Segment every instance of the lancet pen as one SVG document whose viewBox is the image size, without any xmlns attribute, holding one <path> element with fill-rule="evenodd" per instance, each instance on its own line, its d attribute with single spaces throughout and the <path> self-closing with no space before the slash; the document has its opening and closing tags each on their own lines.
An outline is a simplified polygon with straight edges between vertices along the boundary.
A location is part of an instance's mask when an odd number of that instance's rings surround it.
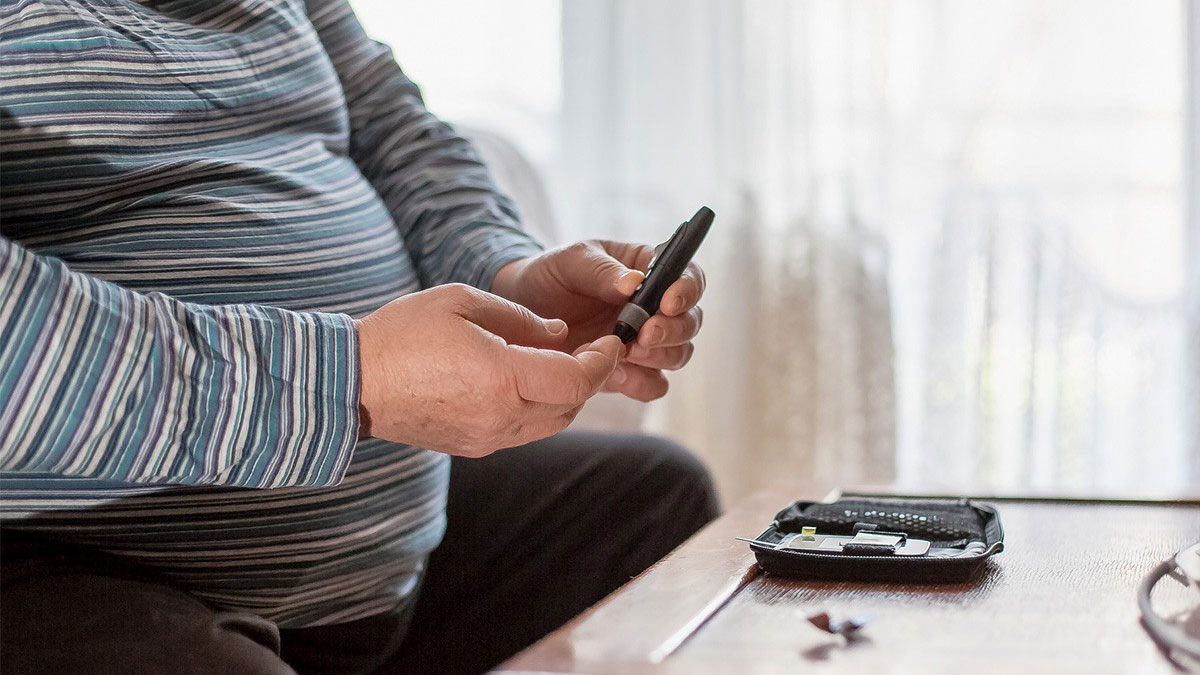
<svg viewBox="0 0 1200 675">
<path fill-rule="evenodd" d="M 708 207 L 702 206 L 690 220 L 681 224 L 667 241 L 656 248 L 656 252 L 648 267 L 645 277 L 620 313 L 613 331 L 624 343 L 629 343 L 636 339 L 638 333 L 648 319 L 658 311 L 664 293 L 684 272 L 712 225 L 715 215 Z"/>
</svg>

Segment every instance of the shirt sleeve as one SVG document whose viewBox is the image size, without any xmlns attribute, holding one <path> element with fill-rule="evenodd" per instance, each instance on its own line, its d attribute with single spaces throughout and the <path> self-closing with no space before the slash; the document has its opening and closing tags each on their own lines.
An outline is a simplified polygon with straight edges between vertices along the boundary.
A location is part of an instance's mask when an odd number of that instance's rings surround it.
<svg viewBox="0 0 1200 675">
<path fill-rule="evenodd" d="M 471 144 L 425 109 L 418 87 L 403 73 L 387 47 L 368 38 L 346 0 L 306 0 L 308 15 L 338 74 L 348 104 L 350 129 L 350 156 L 384 201 L 398 227 L 425 287 L 457 281 L 488 290 L 497 271 L 506 263 L 538 253 L 543 248 L 521 228 L 514 204 L 496 188 L 484 164 Z"/>
<path fill-rule="evenodd" d="M 339 482 L 349 462 L 359 431 L 357 334 L 352 319 L 339 314 L 299 313 L 256 305 L 207 306 L 182 302 L 158 293 L 140 294 L 71 269 L 56 258 L 38 255 L 0 236 L 0 471 L 42 473 L 142 484 L 200 484 L 263 488 L 297 485 L 322 486 Z"/>
</svg>

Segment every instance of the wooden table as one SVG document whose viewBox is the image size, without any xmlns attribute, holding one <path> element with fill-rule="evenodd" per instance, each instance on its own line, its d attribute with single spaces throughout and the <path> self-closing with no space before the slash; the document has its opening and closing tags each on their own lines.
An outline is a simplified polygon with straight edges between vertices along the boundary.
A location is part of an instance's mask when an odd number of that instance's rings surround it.
<svg viewBox="0 0 1200 675">
<path fill-rule="evenodd" d="M 902 672 L 972 673 L 985 672 L 1176 672 L 1140 627 L 1135 591 L 1139 580 L 1156 564 L 1200 537 L 1200 501 L 1143 502 L 989 499 L 1000 509 L 1007 545 L 971 583 L 933 586 L 788 580 L 759 572 L 747 546 L 733 537 L 758 535 L 779 509 L 793 499 L 825 496 L 800 490 L 760 492 L 704 529 L 666 558 L 591 609 L 500 667 L 503 673 L 699 673 Z M 809 626 L 805 615 L 820 608 L 842 617 L 871 609 L 879 617 L 863 631 L 861 640 L 848 643 Z M 1171 581 L 1156 586 L 1154 601 L 1164 614 L 1181 613 L 1197 606 L 1195 595 Z"/>
</svg>

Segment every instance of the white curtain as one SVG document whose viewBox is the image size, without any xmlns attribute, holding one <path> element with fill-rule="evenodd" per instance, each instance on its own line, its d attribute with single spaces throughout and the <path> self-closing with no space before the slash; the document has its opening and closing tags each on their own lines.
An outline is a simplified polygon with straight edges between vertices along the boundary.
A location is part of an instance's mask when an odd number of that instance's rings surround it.
<svg viewBox="0 0 1200 675">
<path fill-rule="evenodd" d="M 933 488 L 1153 493 L 1200 489 L 1200 426 L 1196 367 L 1187 354 L 1200 354 L 1200 317 L 1188 311 L 1190 277 L 1200 263 L 1194 220 L 1186 216 L 1185 136 L 1188 46 L 1181 0 L 1145 3 L 1134 0 L 937 1 L 805 0 L 573 0 L 563 3 L 562 144 L 553 179 L 561 213 L 577 235 L 659 240 L 703 202 L 715 207 L 719 220 L 700 257 L 710 274 L 705 327 L 692 366 L 673 377 L 673 393 L 654 411 L 654 426 L 696 448 L 713 467 L 729 498 L 769 482 L 896 483 Z"/>
</svg>

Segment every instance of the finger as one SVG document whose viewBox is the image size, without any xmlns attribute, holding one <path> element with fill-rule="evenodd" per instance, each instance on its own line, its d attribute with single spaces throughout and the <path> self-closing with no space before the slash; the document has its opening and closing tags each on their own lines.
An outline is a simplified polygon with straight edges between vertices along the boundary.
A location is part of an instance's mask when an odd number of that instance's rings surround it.
<svg viewBox="0 0 1200 675">
<path fill-rule="evenodd" d="M 559 319 L 543 319 L 528 309 L 498 296 L 468 287 L 462 287 L 456 300 L 460 315 L 489 332 L 500 337 L 510 344 L 532 347 L 555 347 L 561 344 L 567 335 L 567 325 Z"/>
<path fill-rule="evenodd" d="M 590 297 L 595 297 L 612 304 L 622 304 L 635 290 L 643 278 L 642 272 L 628 267 L 598 244 L 593 242 L 583 242 L 567 248 L 571 255 L 566 264 L 559 268 L 560 279 L 568 289 Z"/>
<path fill-rule="evenodd" d="M 647 348 L 636 344 L 630 350 L 625 362 L 653 369 L 668 370 L 678 370 L 689 362 L 694 352 L 694 346 L 691 342 L 680 345 L 657 348 Z"/>
<path fill-rule="evenodd" d="M 554 404 L 522 400 L 518 406 L 516 416 L 525 421 L 538 421 L 554 419 L 564 415 L 580 406 L 569 404 Z"/>
<path fill-rule="evenodd" d="M 564 413 L 561 417 L 566 423 L 567 425 L 571 424 L 582 410 L 585 404 L 581 404 Z"/>
<path fill-rule="evenodd" d="M 519 413 L 522 419 L 540 421 L 564 418 L 570 421 L 574 419 L 582 409 L 586 403 L 576 405 L 566 404 L 549 404 L 537 402 L 522 401 L 519 409 Z"/>
<path fill-rule="evenodd" d="M 525 401 L 550 404 L 574 406 L 580 405 L 593 395 L 608 378 L 622 354 L 622 346 L 619 339 L 614 336 L 606 336 L 589 345 L 573 356 L 550 350 L 542 350 L 519 346 L 510 346 L 507 350 L 510 375 L 515 383 L 518 395 Z"/>
<path fill-rule="evenodd" d="M 577 358 L 557 351 L 535 349 L 519 346 L 510 346 L 507 350 L 509 365 L 509 372 L 518 395 L 523 401 L 560 406 L 574 406 L 592 394 L 592 384 L 582 364 Z"/>
<path fill-rule="evenodd" d="M 647 368 L 626 362 L 620 365 L 614 374 L 605 385 L 604 390 L 623 394 L 637 400 L 647 402 L 661 397 L 666 394 L 669 385 L 665 376 L 660 370 Z"/>
<path fill-rule="evenodd" d="M 655 248 L 650 246 L 641 245 L 636 247 L 633 256 L 634 262 L 633 267 L 643 272 L 648 271 L 649 266 L 655 255 Z"/>
<path fill-rule="evenodd" d="M 583 406 L 579 405 L 568 409 L 558 414 L 550 416 L 537 418 L 515 424 L 509 435 L 508 443 L 513 447 L 550 437 L 566 429 L 574 420 Z"/>
<path fill-rule="evenodd" d="M 556 416 L 547 418 L 524 421 L 514 422 L 503 442 L 506 447 L 515 447 L 547 438 L 561 432 L 570 422 L 563 416 Z"/>
<path fill-rule="evenodd" d="M 657 314 L 649 318 L 638 334 L 637 345 L 644 347 L 658 347 L 678 345 L 684 344 L 694 339 L 698 334 L 703 323 L 703 310 L 697 306 L 691 308 L 681 316 L 671 317 Z"/>
<path fill-rule="evenodd" d="M 598 391 L 614 370 L 626 351 L 624 345 L 618 337 L 611 335 L 599 338 L 595 341 L 584 351 L 574 356 L 584 367 L 591 385 L 591 395 Z"/>
<path fill-rule="evenodd" d="M 644 272 L 646 271 L 654 255 L 654 248 L 648 245 L 597 239 L 594 243 L 599 246 L 610 255 L 615 258 L 628 268 Z"/>
<path fill-rule="evenodd" d="M 691 262 L 677 281 L 670 286 L 664 294 L 660 306 L 660 312 L 668 316 L 676 316 L 686 311 L 697 304 L 702 296 L 706 285 L 706 281 L 703 271 L 696 263 Z"/>
<path fill-rule="evenodd" d="M 550 419 L 568 415 L 573 419 L 587 402 L 580 404 L 567 403 L 563 404 L 554 404 L 522 400 L 519 408 L 522 419 Z"/>
</svg>

